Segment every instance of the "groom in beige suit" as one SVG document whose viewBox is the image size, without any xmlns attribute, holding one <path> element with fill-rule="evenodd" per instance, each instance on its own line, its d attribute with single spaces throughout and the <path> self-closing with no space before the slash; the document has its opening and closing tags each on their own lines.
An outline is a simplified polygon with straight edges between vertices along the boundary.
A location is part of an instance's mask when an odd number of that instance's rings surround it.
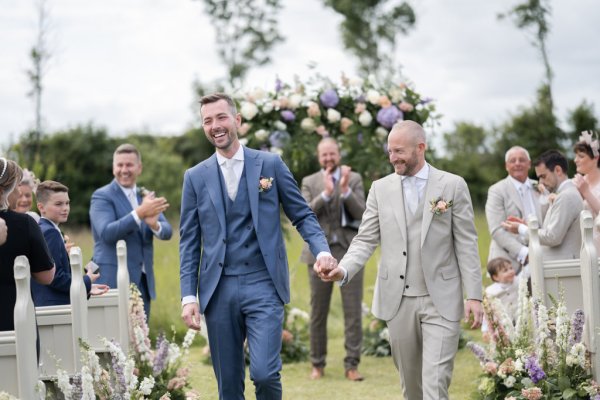
<svg viewBox="0 0 600 400">
<path fill-rule="evenodd" d="M 432 400 L 447 399 L 454 359 L 458 346 L 461 316 L 472 317 L 472 328 L 478 327 L 482 319 L 482 280 L 472 204 L 466 183 L 461 177 L 435 169 L 425 161 L 426 140 L 424 129 L 414 121 L 401 121 L 394 126 L 388 137 L 388 153 L 395 172 L 373 183 L 368 196 L 366 208 L 358 233 L 338 267 L 330 269 L 318 264 L 314 267 L 324 280 L 342 280 L 343 285 L 354 277 L 367 261 L 377 246 L 381 244 L 381 257 L 373 299 L 372 311 L 375 316 L 387 322 L 394 362 L 400 374 L 404 398 L 408 400 L 428 399 Z M 463 287 L 466 293 L 466 303 L 463 297 Z"/>
</svg>

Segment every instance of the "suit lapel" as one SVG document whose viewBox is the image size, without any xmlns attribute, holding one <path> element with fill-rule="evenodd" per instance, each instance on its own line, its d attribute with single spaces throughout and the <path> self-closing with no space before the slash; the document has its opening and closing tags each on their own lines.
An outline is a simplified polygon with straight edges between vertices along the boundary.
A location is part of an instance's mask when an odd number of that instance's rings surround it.
<svg viewBox="0 0 600 400">
<path fill-rule="evenodd" d="M 442 196 L 445 185 L 442 180 L 442 176 L 439 171 L 430 165 L 430 170 L 425 193 L 423 209 L 423 213 L 421 231 L 421 247 L 422 247 L 433 218 L 435 214 L 430 209 L 430 202 L 437 199 Z M 449 201 L 450 199 L 444 199 Z"/>
<path fill-rule="evenodd" d="M 225 232 L 225 206 L 223 203 L 223 197 L 221 191 L 220 177 L 218 168 L 220 168 L 217 162 L 216 154 L 213 154 L 199 171 L 205 183 L 205 187 L 217 213 L 218 218 L 222 231 Z"/>
<path fill-rule="evenodd" d="M 262 168 L 262 159 L 258 158 L 258 153 L 252 153 L 244 146 L 244 167 L 246 171 L 246 180 L 252 218 L 255 229 L 258 229 L 258 207 L 259 193 L 258 189 L 260 177 L 260 173 Z"/>
<path fill-rule="evenodd" d="M 117 180 L 113 180 L 112 188 L 114 193 L 114 195 L 117 200 L 120 204 L 122 209 L 123 209 L 123 214 L 127 214 L 127 213 L 132 211 L 133 209 L 130 203 L 125 194 L 119 185 L 116 181 Z"/>
<path fill-rule="evenodd" d="M 388 190 L 389 196 L 388 198 L 391 203 L 392 201 L 392 208 L 394 212 L 395 217 L 400 228 L 402 238 L 406 243 L 407 237 L 407 227 L 405 211 L 404 200 L 403 188 L 402 183 L 401 176 L 394 173 L 393 178 Z M 396 206 L 396 199 L 400 202 Z"/>
</svg>

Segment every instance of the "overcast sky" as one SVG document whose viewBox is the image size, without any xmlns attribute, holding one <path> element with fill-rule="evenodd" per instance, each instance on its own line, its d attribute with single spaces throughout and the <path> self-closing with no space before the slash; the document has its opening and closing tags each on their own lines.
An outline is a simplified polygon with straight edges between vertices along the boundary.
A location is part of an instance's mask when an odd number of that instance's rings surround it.
<svg viewBox="0 0 600 400">
<path fill-rule="evenodd" d="M 194 123 L 192 82 L 196 78 L 207 81 L 225 76 L 216 53 L 213 29 L 203 11 L 203 2 L 187 0 L 48 0 L 52 25 L 49 39 L 52 57 L 44 82 L 43 111 L 46 130 L 51 131 L 91 121 L 107 128 L 111 135 L 122 135 L 131 131 L 147 130 L 159 134 L 179 134 Z M 403 65 L 403 74 L 413 82 L 418 92 L 435 99 L 439 110 L 443 114 L 442 129 L 449 130 L 455 121 L 465 120 L 486 125 L 501 121 L 520 106 L 531 103 L 544 72 L 537 50 L 531 46 L 529 37 L 508 21 L 497 21 L 496 14 L 510 8 L 517 1 L 437 0 L 412 1 L 417 17 L 417 26 L 408 36 L 398 38 L 396 59 Z M 600 5 L 597 0 L 554 0 L 551 32 L 548 43 L 550 61 L 555 73 L 554 94 L 558 117 L 563 121 L 567 112 L 585 99 L 595 105 L 596 115 L 600 115 Z M 342 70 L 348 75 L 355 75 L 355 61 L 342 50 L 338 30 L 340 19 L 335 13 L 323 7 L 321 0 L 285 0 L 279 26 L 287 41 L 275 47 L 272 64 L 252 71 L 246 85 L 272 89 L 276 75 L 289 82 L 295 75 L 308 76 L 308 62 L 317 62 L 319 72 L 337 80 Z M 29 87 L 25 72 L 30 66 L 28 53 L 35 40 L 36 22 L 34 0 L 1 0 L 0 21 L 0 146 L 17 140 L 21 133 L 33 126 L 34 118 L 32 100 L 26 97 Z"/>
</svg>

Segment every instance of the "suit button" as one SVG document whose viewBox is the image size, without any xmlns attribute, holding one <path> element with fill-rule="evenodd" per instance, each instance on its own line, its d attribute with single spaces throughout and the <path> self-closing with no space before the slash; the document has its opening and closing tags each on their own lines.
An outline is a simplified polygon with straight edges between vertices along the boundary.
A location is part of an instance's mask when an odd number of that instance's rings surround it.
<svg viewBox="0 0 600 400">
<path fill-rule="evenodd" d="M 218 263 L 219 267 L 223 267 L 223 263 L 220 262 Z"/>
<path fill-rule="evenodd" d="M 409 289 L 409 285 L 406 285 L 405 288 L 408 289 Z"/>
<path fill-rule="evenodd" d="M 224 237 L 222 240 L 223 240 L 223 243 L 227 243 L 227 241 Z"/>
<path fill-rule="evenodd" d="M 407 252 L 405 251 L 403 251 L 403 255 L 406 256 L 407 254 Z"/>
<path fill-rule="evenodd" d="M 252 228 L 250 225 L 246 227 L 247 230 L 251 230 Z"/>
<path fill-rule="evenodd" d="M 404 275 L 400 275 L 400 279 L 404 279 Z"/>
<path fill-rule="evenodd" d="M 247 244 L 245 244 L 244 247 L 247 248 L 250 246 Z"/>
<path fill-rule="evenodd" d="M 245 262 L 245 265 L 248 266 L 250 264 L 247 262 Z"/>
</svg>

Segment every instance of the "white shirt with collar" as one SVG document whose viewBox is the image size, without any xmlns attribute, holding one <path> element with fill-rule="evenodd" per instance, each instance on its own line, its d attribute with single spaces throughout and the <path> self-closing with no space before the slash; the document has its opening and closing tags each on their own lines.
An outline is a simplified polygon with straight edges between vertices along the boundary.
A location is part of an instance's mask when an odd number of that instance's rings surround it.
<svg viewBox="0 0 600 400">
<path fill-rule="evenodd" d="M 423 198 L 429 175 L 430 167 L 427 161 L 422 168 L 414 175 L 415 179 L 415 184 L 417 188 L 419 197 L 419 202 Z M 403 186 L 405 190 L 407 183 L 406 179 L 408 176 L 404 175 L 401 178 Z"/>
<path fill-rule="evenodd" d="M 216 154 L 217 160 L 225 180 L 227 175 L 224 171 L 226 161 L 231 160 L 233 161 L 233 169 L 235 176 L 235 187 L 238 188 L 240 179 L 243 172 L 244 164 L 244 150 L 241 144 L 238 149 L 234 155 L 229 159 L 222 155 L 217 151 Z"/>
</svg>

